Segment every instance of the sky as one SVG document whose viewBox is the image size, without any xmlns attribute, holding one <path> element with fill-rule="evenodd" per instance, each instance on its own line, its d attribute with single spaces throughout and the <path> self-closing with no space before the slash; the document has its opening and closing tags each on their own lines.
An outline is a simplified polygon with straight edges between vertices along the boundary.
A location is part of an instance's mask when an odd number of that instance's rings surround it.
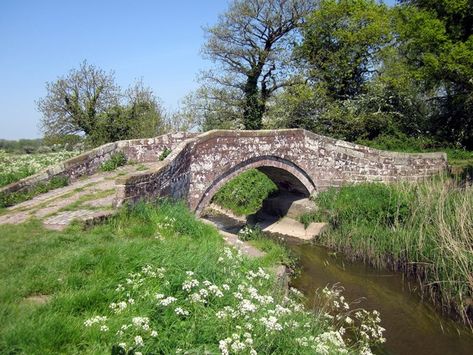
<svg viewBox="0 0 473 355">
<path fill-rule="evenodd" d="M 227 2 L 223 0 L 181 0 L 129 1 L 120 0 L 106 1 L 94 0 L 68 1 L 0 0 L 0 139 L 34 138 L 42 136 L 38 126 L 41 115 L 36 110 L 35 101 L 46 95 L 45 83 L 66 74 L 73 68 L 77 68 L 84 59 L 108 72 L 113 69 L 118 84 L 124 88 L 136 79 L 143 78 L 144 83 L 152 88 L 155 94 L 162 100 L 165 107 L 175 108 L 182 97 L 197 86 L 195 79 L 200 70 L 211 64 L 201 58 L 200 51 L 205 38 L 202 26 L 216 23 L 218 14 L 224 12 Z"/>
<path fill-rule="evenodd" d="M 112 0 L 82 0 L 78 1 L 64 0 L 60 1 L 48 0 L 0 0 L 0 139 L 38 138 L 42 135 L 38 126 L 41 116 L 37 111 L 35 101 L 46 95 L 45 83 L 66 74 L 85 60 L 106 71 L 114 71 L 117 83 L 124 89 L 136 79 L 142 79 L 162 101 L 166 109 L 175 109 L 180 99 L 197 87 L 196 78 L 199 71 L 209 67 L 210 63 L 201 57 L 200 50 L 205 40 L 202 26 L 216 24 L 219 14 L 225 12 L 228 0 Z"/>
</svg>

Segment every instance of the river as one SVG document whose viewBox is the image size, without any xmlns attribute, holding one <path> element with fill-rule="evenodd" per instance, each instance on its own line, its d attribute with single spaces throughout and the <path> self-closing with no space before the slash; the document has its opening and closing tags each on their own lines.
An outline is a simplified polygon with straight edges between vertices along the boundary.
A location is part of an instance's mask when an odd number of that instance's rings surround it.
<svg viewBox="0 0 473 355">
<path fill-rule="evenodd" d="M 427 302 L 423 302 L 417 291 L 417 283 L 406 280 L 401 273 L 378 270 L 359 262 L 352 262 L 342 256 L 331 252 L 325 248 L 312 244 L 303 244 L 292 241 L 285 241 L 286 245 L 298 259 L 298 273 L 291 281 L 291 285 L 306 294 L 308 306 L 313 305 L 313 298 L 316 290 L 337 283 L 345 288 L 344 296 L 349 300 L 363 299 L 358 306 L 370 310 L 377 310 L 381 313 L 382 325 L 386 330 L 385 335 L 387 342 L 376 352 L 381 354 L 410 355 L 443 355 L 448 354 L 469 355 L 473 354 L 473 334 L 468 328 L 441 315 Z M 207 217 L 221 229 L 231 233 L 237 233 L 242 224 L 222 215 Z"/>
</svg>

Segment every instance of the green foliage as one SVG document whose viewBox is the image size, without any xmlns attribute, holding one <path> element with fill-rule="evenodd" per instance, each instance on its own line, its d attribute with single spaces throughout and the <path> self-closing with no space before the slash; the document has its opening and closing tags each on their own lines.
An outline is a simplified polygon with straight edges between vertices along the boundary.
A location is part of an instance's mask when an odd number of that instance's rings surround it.
<svg viewBox="0 0 473 355">
<path fill-rule="evenodd" d="M 394 226 L 405 221 L 409 214 L 408 204 L 412 196 L 403 193 L 398 189 L 391 185 L 377 184 L 361 184 L 350 186 L 344 186 L 339 189 L 333 188 L 319 194 L 316 199 L 316 203 L 319 209 L 313 216 L 307 215 L 303 216 L 301 221 L 306 224 L 313 220 L 330 222 L 335 227 L 343 225 L 352 221 L 359 221 L 371 225 L 381 224 L 390 227 Z"/>
<path fill-rule="evenodd" d="M 37 173 L 47 167 L 61 162 L 79 153 L 77 152 L 59 151 L 55 153 L 37 154 L 14 154 L 6 153 L 0 149 L 0 187 L 4 186 Z"/>
<path fill-rule="evenodd" d="M 4 172 L 0 173 L 0 187 L 4 186 L 17 181 L 34 174 L 36 171 L 30 167 L 26 166 L 23 166 L 13 172 Z"/>
<path fill-rule="evenodd" d="M 102 163 L 101 167 L 100 167 L 102 171 L 113 171 L 117 169 L 118 167 L 123 166 L 127 163 L 127 159 L 125 154 L 122 152 L 118 152 L 112 154 L 109 159 Z"/>
<path fill-rule="evenodd" d="M 73 354 L 79 353 L 102 354 L 118 351 L 118 345 L 125 342 L 128 355 L 135 352 L 170 354 L 180 349 L 197 353 L 220 353 L 219 341 L 248 332 L 253 340 L 251 345 L 259 354 L 305 353 L 297 338 L 307 338 L 338 329 L 343 325 L 328 323 L 326 315 L 333 300 L 329 300 L 313 312 L 306 312 L 294 292 L 289 292 L 286 299 L 272 276 L 262 268 L 268 265 L 263 258 L 247 259 L 225 246 L 223 240 L 216 229 L 198 221 L 183 205 L 162 202 L 156 206 L 140 204 L 131 209 L 122 209 L 119 214 L 101 225 L 85 230 L 78 225 L 61 232 L 44 230 L 38 221 L 17 225 L 0 225 L 0 306 L 0 353 L 50 354 L 54 353 Z M 238 292 L 256 306 L 250 316 L 224 317 L 230 309 L 242 311 L 241 300 L 233 296 Z M 348 353 L 359 353 L 361 345 L 357 345 L 359 334 L 350 328 L 346 333 L 354 334 L 352 339 L 344 334 Z M 271 315 L 284 326 L 283 331 L 269 331 L 260 319 Z M 247 286 L 252 286 L 253 295 L 271 296 L 271 301 L 265 305 L 249 296 Z M 208 294 L 200 293 L 208 302 L 189 302 L 191 294 L 197 293 L 203 288 Z M 86 326 L 87 321 L 99 315 L 108 317 L 105 321 Z M 124 301 L 126 307 L 120 312 L 114 312 L 110 307 Z M 200 283 L 189 292 L 183 287 L 193 279 Z M 164 297 L 175 297 L 173 303 L 166 307 L 160 304 Z M 222 297 L 214 296 L 209 285 L 222 291 Z M 280 304 L 285 312 L 268 313 Z M 335 344 L 325 342 L 323 348 L 336 350 Z M 144 344 L 139 348 L 134 336 L 140 336 Z M 37 303 L 32 296 L 44 297 L 45 303 Z M 178 306 L 189 314 L 176 314 Z M 139 321 L 145 322 L 149 327 L 140 327 Z M 302 311 L 292 311 L 296 304 Z M 314 345 L 320 344 L 324 340 L 316 339 Z M 152 330 L 157 330 L 157 336 L 150 335 Z M 125 329 L 120 327 L 128 324 L 132 325 Z M 251 330 L 245 327 L 250 322 Z M 122 335 L 116 333 L 122 328 Z"/>
<path fill-rule="evenodd" d="M 170 155 L 172 151 L 170 148 L 166 147 L 165 147 L 162 153 L 159 155 L 158 159 L 159 161 L 163 161 L 168 155 L 169 157 L 169 153 Z"/>
<path fill-rule="evenodd" d="M 253 227 L 248 225 L 245 225 L 238 233 L 239 239 L 245 241 L 247 241 L 259 239 L 263 237 L 261 228 L 260 228 L 256 226 Z"/>
<path fill-rule="evenodd" d="M 114 73 L 108 73 L 84 60 L 77 69 L 73 69 L 66 75 L 46 84 L 47 94 L 44 98 L 40 98 L 37 103 L 38 109 L 42 114 L 41 126 L 47 140 L 52 141 L 74 141 L 77 137 L 84 135 L 87 142 L 95 146 L 109 142 L 123 139 L 140 138 L 155 136 L 165 128 L 163 116 L 159 102 L 150 88 L 145 87 L 142 81 L 137 81 L 126 90 L 122 91 L 115 82 Z"/>
<path fill-rule="evenodd" d="M 470 23 L 472 6 L 470 2 L 407 0 L 394 7 L 388 7 L 372 0 L 348 1 L 326 0 L 320 2 L 302 27 L 302 41 L 295 51 L 297 60 L 294 64 L 299 70 L 296 76 L 296 82 L 305 83 L 286 88 L 274 97 L 265 118 L 266 127 L 302 127 L 321 134 L 351 141 L 375 139 L 379 136 L 396 136 L 404 135 L 422 140 L 428 136 L 436 146 L 452 145 L 457 148 L 473 149 L 473 82 L 473 38 Z"/>
<path fill-rule="evenodd" d="M 22 190 L 18 192 L 8 193 L 0 192 L 0 208 L 3 208 L 15 205 L 30 199 L 38 195 L 49 191 L 55 189 L 69 185 L 68 184 L 68 178 L 64 176 L 55 176 L 45 183 L 39 183 L 30 188 L 26 190 Z"/>
<path fill-rule="evenodd" d="M 313 6 L 312 1 L 306 0 L 296 0 L 289 2 L 280 0 L 272 1 L 249 1 L 235 0 L 230 2 L 227 11 L 219 16 L 218 22 L 213 26 L 205 28 L 207 40 L 203 48 L 204 55 L 216 64 L 216 70 L 210 70 L 202 74 L 203 87 L 211 93 L 211 109 L 226 107 L 223 112 L 232 114 L 222 118 L 214 111 L 208 116 L 207 126 L 226 125 L 232 124 L 227 118 L 243 118 L 238 124 L 242 124 L 244 129 L 261 129 L 263 116 L 267 107 L 267 101 L 279 88 L 289 84 L 289 76 L 286 71 L 286 62 L 290 56 L 290 43 L 296 39 L 295 31 L 304 17 Z M 234 116 L 235 111 L 240 114 Z"/>
<path fill-rule="evenodd" d="M 248 241 L 254 246 L 265 253 L 265 258 L 275 264 L 283 264 L 295 269 L 297 260 L 294 256 L 290 254 L 290 250 L 281 243 L 277 242 L 276 239 L 265 236 L 260 227 L 256 226 L 245 225 L 238 233 L 239 240 Z"/>
<path fill-rule="evenodd" d="M 341 100 L 355 97 L 363 92 L 366 81 L 373 75 L 380 60 L 380 51 L 392 40 L 392 33 L 389 26 L 389 12 L 386 5 L 380 4 L 373 0 L 349 1 L 323 0 L 307 19 L 302 28 L 303 41 L 298 50 L 299 56 L 309 63 L 309 78 L 324 89 L 328 97 Z"/>
<path fill-rule="evenodd" d="M 320 193 L 316 200 L 319 210 L 318 215 L 305 217 L 331 222 L 332 229 L 320 236 L 318 241 L 327 246 L 346 253 L 354 258 L 359 258 L 379 267 L 389 267 L 402 270 L 409 274 L 414 274 L 421 283 L 422 290 L 444 309 L 453 310 L 465 321 L 469 318 L 468 301 L 472 296 L 468 275 L 473 266 L 472 252 L 473 234 L 471 219 L 473 212 L 473 188 L 460 186 L 453 180 L 439 178 L 414 184 L 394 184 L 390 185 L 370 184 L 343 187 L 339 191 L 333 190 Z"/>
<path fill-rule="evenodd" d="M 38 150 L 43 144 L 43 139 L 28 139 L 10 140 L 0 139 L 0 149 L 8 153 L 12 153 L 29 154 L 34 152 Z"/>
<path fill-rule="evenodd" d="M 217 192 L 213 198 L 213 201 L 223 207 L 229 209 L 238 215 L 248 215 L 257 212 L 262 206 L 263 201 L 272 193 L 277 191 L 277 186 L 263 173 L 255 169 L 251 169 L 234 178 L 226 184 Z"/>
</svg>

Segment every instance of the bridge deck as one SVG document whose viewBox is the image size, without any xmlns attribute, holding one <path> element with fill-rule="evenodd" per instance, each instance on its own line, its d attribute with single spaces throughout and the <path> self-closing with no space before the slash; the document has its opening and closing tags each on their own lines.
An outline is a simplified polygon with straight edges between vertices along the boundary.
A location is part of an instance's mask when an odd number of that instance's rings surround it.
<svg viewBox="0 0 473 355">
<path fill-rule="evenodd" d="M 75 220 L 84 221 L 90 221 L 104 218 L 112 214 L 114 209 L 112 204 L 116 194 L 116 179 L 139 171 L 143 171 L 151 169 L 161 164 L 157 162 L 155 163 L 144 163 L 123 166 L 112 172 L 100 172 L 93 175 L 82 178 L 65 187 L 49 191 L 24 202 L 8 208 L 0 216 L 0 224 L 18 224 L 33 218 L 41 220 L 44 226 L 49 229 L 53 229 L 62 230 Z"/>
</svg>

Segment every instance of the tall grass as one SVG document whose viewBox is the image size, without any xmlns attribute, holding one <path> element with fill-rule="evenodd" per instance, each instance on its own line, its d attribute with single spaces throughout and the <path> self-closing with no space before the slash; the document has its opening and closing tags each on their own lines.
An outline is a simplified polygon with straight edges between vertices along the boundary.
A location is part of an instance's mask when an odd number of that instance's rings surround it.
<svg viewBox="0 0 473 355">
<path fill-rule="evenodd" d="M 320 243 L 346 253 L 354 258 L 361 259 L 378 267 L 388 267 L 401 270 L 418 278 L 424 293 L 445 310 L 455 312 L 467 323 L 473 319 L 472 299 L 473 295 L 473 186 L 466 187 L 449 178 L 439 178 L 416 183 L 402 183 L 390 185 L 370 184 L 343 187 L 338 190 L 333 189 L 320 194 L 316 201 L 320 209 L 316 215 L 305 216 L 306 220 L 329 221 L 332 228 L 318 239 Z"/>
</svg>

